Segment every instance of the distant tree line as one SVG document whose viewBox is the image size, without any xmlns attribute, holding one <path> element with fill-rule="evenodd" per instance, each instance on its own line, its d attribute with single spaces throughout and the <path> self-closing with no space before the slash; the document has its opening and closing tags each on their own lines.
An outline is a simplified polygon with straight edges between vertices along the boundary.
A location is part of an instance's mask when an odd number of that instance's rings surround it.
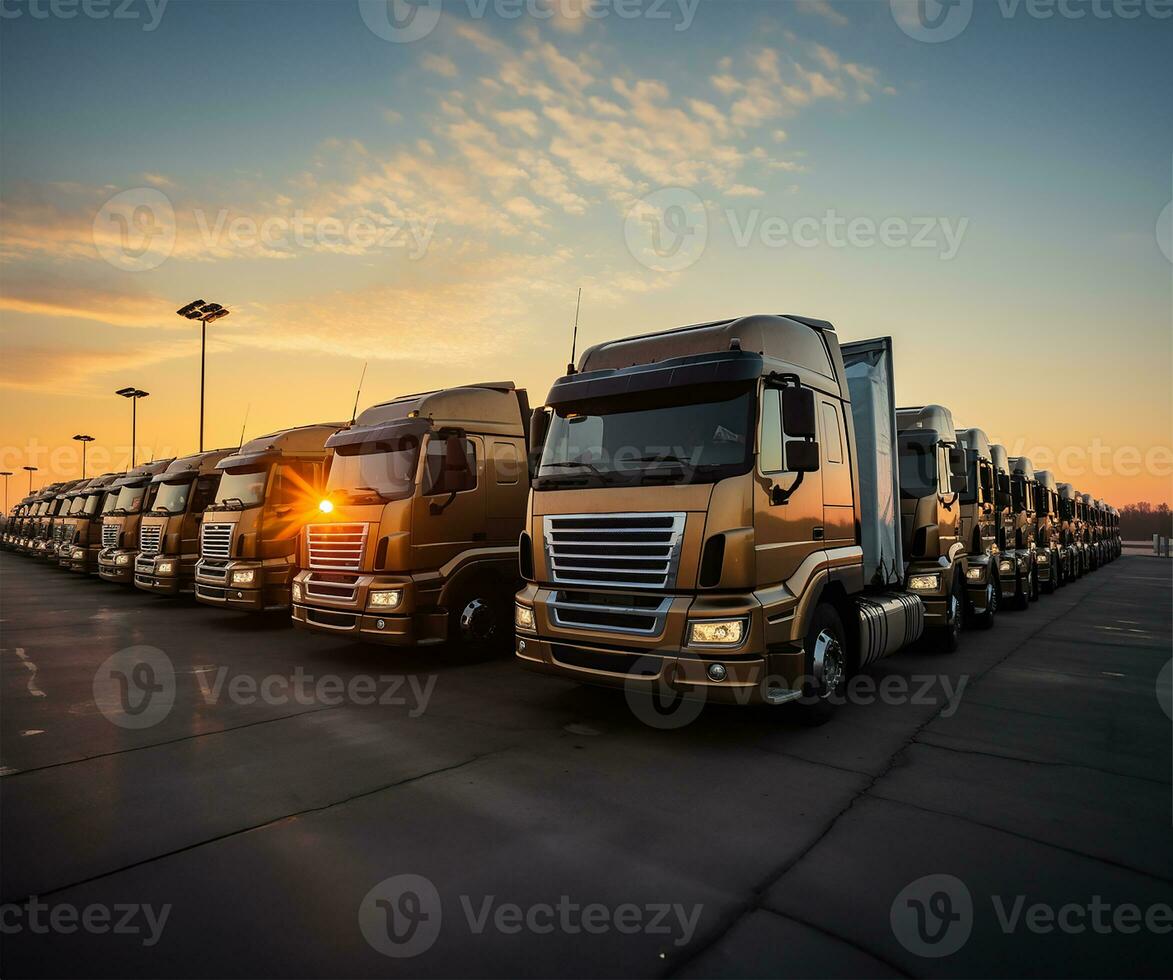
<svg viewBox="0 0 1173 980">
<path fill-rule="evenodd" d="M 1126 505 L 1120 509 L 1120 529 L 1122 540 L 1151 541 L 1153 534 L 1159 534 L 1166 537 L 1173 537 L 1173 514 L 1168 503 L 1163 502 L 1155 506 L 1146 501 L 1142 501 L 1136 504 Z"/>
</svg>

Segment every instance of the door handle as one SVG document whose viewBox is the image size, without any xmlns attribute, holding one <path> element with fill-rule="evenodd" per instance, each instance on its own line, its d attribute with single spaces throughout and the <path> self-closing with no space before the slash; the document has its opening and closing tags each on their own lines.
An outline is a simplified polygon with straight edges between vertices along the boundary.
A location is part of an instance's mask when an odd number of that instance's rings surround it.
<svg viewBox="0 0 1173 980">
<path fill-rule="evenodd" d="M 812 534 L 812 540 L 824 540 L 825 536 L 825 530 L 823 526 L 813 527 Z"/>
</svg>

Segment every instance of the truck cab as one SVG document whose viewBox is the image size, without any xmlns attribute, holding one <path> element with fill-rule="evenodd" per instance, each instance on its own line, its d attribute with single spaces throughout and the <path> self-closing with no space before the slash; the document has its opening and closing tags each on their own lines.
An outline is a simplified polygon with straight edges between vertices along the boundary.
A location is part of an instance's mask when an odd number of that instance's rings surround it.
<svg viewBox="0 0 1173 980">
<path fill-rule="evenodd" d="M 98 575 L 105 581 L 128 585 L 133 584 L 134 562 L 138 549 L 138 530 L 143 513 L 151 509 L 159 486 L 151 482 L 153 476 L 164 471 L 173 460 L 163 459 L 142 464 L 131 469 L 109 486 L 112 491 L 116 489 L 118 494 L 110 510 L 103 516 L 101 530 L 101 548 L 98 555 Z"/>
<path fill-rule="evenodd" d="M 294 581 L 292 616 L 295 627 L 390 645 L 429 644 L 450 640 L 473 648 L 511 642 L 514 595 L 519 587 L 517 542 L 524 526 L 529 486 L 527 454 L 528 402 L 526 392 L 506 382 L 465 386 L 406 396 L 369 408 L 326 442 L 334 454 L 320 510 L 304 530 L 300 571 Z"/>
<path fill-rule="evenodd" d="M 1111 560 L 1111 552 L 1107 519 L 1107 506 L 1102 499 L 1096 498 L 1093 505 L 1100 564 L 1105 564 Z"/>
<path fill-rule="evenodd" d="M 1060 530 L 1060 560 L 1063 570 L 1064 581 L 1071 581 L 1081 576 L 1084 572 L 1080 520 L 1078 514 L 1079 494 L 1070 483 L 1058 483 Z"/>
<path fill-rule="evenodd" d="M 959 443 L 965 455 L 966 489 L 961 492 L 961 538 L 967 549 L 968 559 L 966 582 L 973 619 L 977 626 L 988 628 L 993 625 L 994 616 L 1001 602 L 1001 583 L 997 566 L 1001 547 L 999 532 L 1002 516 L 998 503 L 997 482 L 991 443 L 986 433 L 978 428 L 966 428 L 957 431 Z"/>
<path fill-rule="evenodd" d="M 1041 470 L 1036 473 L 1035 494 L 1035 506 L 1037 518 L 1037 541 L 1036 560 L 1041 591 L 1050 594 L 1065 583 L 1062 559 L 1062 531 L 1059 504 L 1058 485 L 1051 471 Z"/>
<path fill-rule="evenodd" d="M 57 561 L 62 568 L 71 569 L 79 559 L 84 565 L 85 551 L 89 536 L 88 531 L 91 524 L 100 521 L 100 511 L 106 488 L 121 474 L 107 473 L 89 480 L 83 487 L 73 502 L 65 518 L 64 529 L 57 546 Z M 75 555 L 79 550 L 83 554 Z"/>
<path fill-rule="evenodd" d="M 222 475 L 214 500 L 203 514 L 200 535 L 200 556 L 195 567 L 195 598 L 203 604 L 249 612 L 283 609 L 289 607 L 291 582 L 297 569 L 298 537 L 303 525 L 316 513 L 331 455 L 324 442 L 343 423 L 335 422 L 309 425 L 277 431 L 249 441 L 215 465 Z"/>
<path fill-rule="evenodd" d="M 555 381 L 530 436 L 540 454 L 519 551 L 524 586 L 515 609 L 516 655 L 522 667 L 647 695 L 734 703 L 797 704 L 812 722 L 828 718 L 850 671 L 919 639 L 924 627 L 924 602 L 907 589 L 900 527 L 892 348 L 888 337 L 842 347 L 831 323 L 799 316 L 756 315 L 700 324 L 593 346 L 582 355 L 577 370 Z M 937 582 L 923 582 L 926 594 L 935 594 Z"/>
<path fill-rule="evenodd" d="M 236 450 L 223 449 L 177 458 L 162 472 L 151 478 L 157 489 L 151 509 L 143 515 L 139 529 L 139 550 L 135 562 L 134 584 L 137 588 L 160 595 L 173 596 L 194 591 L 195 566 L 199 556 L 200 527 L 204 511 L 215 499 L 222 474 L 216 464 Z"/>
<path fill-rule="evenodd" d="M 75 484 L 71 482 L 63 482 L 55 484 L 47 490 L 41 515 L 38 523 L 35 537 L 31 544 L 29 553 L 35 558 L 46 559 L 55 546 L 53 538 L 63 510 L 69 508 L 66 496 Z"/>
<path fill-rule="evenodd" d="M 898 443 L 903 543 L 908 558 L 907 585 L 919 593 L 926 608 L 926 628 L 933 629 L 947 650 L 956 649 L 968 605 L 966 584 L 968 569 L 967 546 L 962 537 L 960 493 L 966 486 L 964 451 L 960 448 L 951 413 L 941 405 L 897 409 Z M 931 592 L 918 583 L 934 581 L 937 587 Z"/>
<path fill-rule="evenodd" d="M 1108 506 L 1109 519 L 1111 554 L 1112 558 L 1119 557 L 1122 553 L 1123 544 L 1120 529 L 1120 517 L 1119 510 L 1113 506 Z"/>
<path fill-rule="evenodd" d="M 1038 551 L 1038 514 L 1036 510 L 1036 477 L 1032 462 L 1028 457 L 1020 456 L 1010 458 L 1012 508 L 1015 522 L 1014 538 L 1016 551 L 1020 559 L 1024 559 L 1026 568 L 1023 583 L 1026 590 L 1025 603 L 1037 601 L 1040 595 Z M 1026 608 L 1024 603 L 1019 608 Z"/>
<path fill-rule="evenodd" d="M 1093 571 L 1098 569 L 1101 563 L 1099 549 L 1098 529 L 1096 524 L 1095 501 L 1093 497 L 1087 493 L 1080 494 L 1081 506 L 1083 540 L 1086 551 L 1086 571 Z"/>
</svg>

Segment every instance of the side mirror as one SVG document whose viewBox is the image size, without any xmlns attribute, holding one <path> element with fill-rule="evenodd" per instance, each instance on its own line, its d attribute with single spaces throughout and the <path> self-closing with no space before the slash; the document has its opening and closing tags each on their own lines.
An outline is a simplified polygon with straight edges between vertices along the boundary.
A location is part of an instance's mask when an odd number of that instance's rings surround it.
<svg viewBox="0 0 1173 980">
<path fill-rule="evenodd" d="M 966 476 L 953 473 L 950 479 L 950 488 L 953 493 L 961 493 L 967 491 L 968 487 L 968 481 Z"/>
<path fill-rule="evenodd" d="M 809 389 L 800 387 L 786 387 L 781 389 L 782 413 L 783 428 L 786 434 L 807 439 L 817 438 L 817 428 L 815 412 L 815 400 L 813 392 Z"/>
<path fill-rule="evenodd" d="M 537 408 L 532 412 L 529 422 L 528 448 L 529 452 L 529 475 L 531 480 L 536 473 L 552 420 L 552 411 L 547 408 Z"/>
<path fill-rule="evenodd" d="M 820 466 L 820 446 L 818 442 L 801 440 L 786 440 L 785 464 L 787 471 L 802 473 L 819 471 Z"/>
<path fill-rule="evenodd" d="M 959 448 L 948 448 L 949 465 L 951 473 L 955 475 L 966 475 L 967 464 L 965 451 Z"/>
</svg>

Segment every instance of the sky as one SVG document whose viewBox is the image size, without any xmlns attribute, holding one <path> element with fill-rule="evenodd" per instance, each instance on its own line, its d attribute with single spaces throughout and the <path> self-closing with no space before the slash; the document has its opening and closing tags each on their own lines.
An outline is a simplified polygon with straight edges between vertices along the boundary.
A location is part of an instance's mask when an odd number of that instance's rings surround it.
<svg viewBox="0 0 1173 980">
<path fill-rule="evenodd" d="M 226 305 L 232 313 L 208 328 L 206 449 L 297 424 L 348 419 L 366 363 L 360 406 L 452 384 L 513 379 L 539 404 L 569 358 L 577 289 L 583 289 L 578 345 L 751 312 L 794 313 L 832 320 L 842 341 L 892 335 L 901 403 L 944 403 L 960 426 L 979 426 L 1010 450 L 1116 504 L 1173 499 L 1173 273 L 1169 203 L 1173 195 L 1173 124 L 1168 88 L 1173 6 L 1168 0 L 964 0 L 950 8 L 890 0 L 416 0 L 281 0 L 2 0 L 0 33 L 0 469 L 13 470 L 10 504 L 28 487 L 21 466 L 39 465 L 33 485 L 81 475 L 76 434 L 91 434 L 89 472 L 124 468 L 131 441 L 131 405 L 113 391 L 131 384 L 151 393 L 138 403 L 138 457 L 182 455 L 198 448 L 200 330 L 173 312 L 195 298 Z"/>
</svg>

